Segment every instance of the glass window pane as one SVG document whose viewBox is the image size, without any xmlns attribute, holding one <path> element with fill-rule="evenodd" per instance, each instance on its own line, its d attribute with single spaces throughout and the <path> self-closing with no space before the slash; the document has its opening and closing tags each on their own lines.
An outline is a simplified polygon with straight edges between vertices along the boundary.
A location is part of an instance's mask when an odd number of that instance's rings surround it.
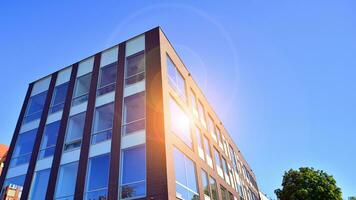
<svg viewBox="0 0 356 200">
<path fill-rule="evenodd" d="M 1 191 L 1 197 L 7 196 L 10 192 L 11 194 L 9 195 L 13 196 L 13 199 L 20 199 L 21 197 L 23 187 L 26 175 L 22 175 L 20 176 L 14 177 L 6 179 L 5 179 L 2 190 Z M 13 194 L 15 191 L 15 195 Z"/>
<path fill-rule="evenodd" d="M 221 193 L 222 199 L 223 200 L 228 200 L 227 193 L 226 195 L 227 191 L 223 186 L 220 186 Z"/>
<path fill-rule="evenodd" d="M 193 161 L 188 158 L 180 151 L 176 148 L 174 150 L 174 165 L 176 181 L 177 185 L 176 190 L 176 195 L 178 198 L 189 199 L 199 199 L 197 188 L 195 165 Z"/>
<path fill-rule="evenodd" d="M 145 63 L 144 57 L 144 53 L 143 51 L 136 54 L 130 56 L 126 58 L 126 63 L 125 76 L 126 82 L 125 80 L 126 85 L 134 84 L 135 83 L 143 80 L 144 79 Z"/>
<path fill-rule="evenodd" d="M 45 199 L 46 192 L 48 184 L 49 177 L 50 173 L 50 169 L 46 169 L 36 172 L 35 172 L 33 180 L 31 185 L 31 189 L 29 197 L 29 199 L 33 200 L 44 199 Z"/>
<path fill-rule="evenodd" d="M 184 101 L 185 99 L 185 81 L 183 77 L 167 54 L 167 65 L 168 81 L 170 85 L 177 93 Z"/>
<path fill-rule="evenodd" d="M 88 100 L 88 96 L 91 80 L 91 73 L 89 73 L 87 74 L 77 78 L 75 85 L 75 88 L 73 98 L 73 105 L 75 105 L 79 104 Z"/>
<path fill-rule="evenodd" d="M 208 139 L 204 136 L 204 140 L 205 152 L 210 158 L 212 157 L 211 154 L 210 147 Z"/>
<path fill-rule="evenodd" d="M 124 100 L 123 121 L 123 135 L 133 133 L 137 131 L 145 129 L 145 92 L 141 92 L 127 97 L 126 96 Z"/>
<path fill-rule="evenodd" d="M 102 197 L 106 198 L 107 188 L 108 186 L 109 168 L 110 155 L 108 154 L 107 154 L 95 157 L 89 159 L 89 163 L 87 175 L 86 192 L 87 192 L 86 196 L 89 197 L 86 199 L 100 199 L 100 197 Z M 94 192 L 97 191 L 100 190 L 100 192 Z"/>
<path fill-rule="evenodd" d="M 55 193 L 55 198 L 71 197 L 74 195 L 76 179 L 77 175 L 78 166 L 78 162 L 73 162 L 75 163 L 71 163 L 60 166 L 57 182 Z"/>
<path fill-rule="evenodd" d="M 114 110 L 114 103 L 110 103 L 96 108 L 95 113 L 93 128 L 93 132 L 92 133 L 93 135 L 92 140 L 92 144 L 96 144 L 96 143 L 110 139 L 111 139 L 112 133 L 113 120 Z"/>
<path fill-rule="evenodd" d="M 191 149 L 192 147 L 192 141 L 190 131 L 190 124 L 188 116 L 185 113 L 177 103 L 176 101 L 171 98 L 170 101 L 170 107 L 171 131 L 181 138 Z"/>
<path fill-rule="evenodd" d="M 216 181 L 214 178 L 210 177 L 210 185 L 212 196 L 212 200 L 218 200 L 218 193 Z"/>
<path fill-rule="evenodd" d="M 200 120 L 204 123 L 205 123 L 205 119 L 204 108 L 201 102 L 199 100 L 198 107 L 198 111 Z"/>
<path fill-rule="evenodd" d="M 54 90 L 52 99 L 51 104 L 50 111 L 48 112 L 53 113 L 59 111 L 63 109 L 65 100 L 67 95 L 68 82 L 64 83 L 55 87 Z"/>
<path fill-rule="evenodd" d="M 204 192 L 205 195 L 210 197 L 210 193 L 209 184 L 208 176 L 207 172 L 206 172 L 203 170 L 202 169 L 201 174 L 202 184 Z"/>
<path fill-rule="evenodd" d="M 221 163 L 219 153 L 214 147 L 214 152 L 215 162 L 218 168 L 219 166 L 221 169 Z"/>
<path fill-rule="evenodd" d="M 57 121 L 46 125 L 44 131 L 42 138 L 41 147 L 40 145 L 39 159 L 42 159 L 46 157 L 51 156 L 54 154 L 54 150 L 57 140 L 58 133 L 60 125 L 60 121 Z"/>
<path fill-rule="evenodd" d="M 86 112 L 82 112 L 82 113 L 76 115 L 70 116 L 66 133 L 66 143 L 65 150 L 79 147 L 83 132 L 84 128 L 85 118 Z M 71 144 L 75 144 L 74 146 Z M 78 143 L 79 140 L 79 145 Z"/>
<path fill-rule="evenodd" d="M 122 150 L 122 159 L 121 182 L 121 197 L 124 198 L 134 197 L 141 196 L 145 196 L 146 192 L 146 153 L 145 146 L 138 146 L 133 148 Z"/>
<path fill-rule="evenodd" d="M 23 120 L 23 123 L 26 123 L 40 118 L 41 116 L 47 94 L 47 91 L 38 94 L 31 97 L 30 96 L 29 102 L 26 109 L 26 113 Z"/>
<path fill-rule="evenodd" d="M 117 62 L 115 62 L 113 63 L 101 68 L 100 71 L 100 76 L 98 86 L 98 95 L 102 95 L 110 92 L 115 90 L 116 77 L 117 71 Z"/>
<path fill-rule="evenodd" d="M 28 163 L 31 157 L 31 155 L 35 139 L 37 133 L 37 129 L 35 129 L 19 134 L 14 150 L 10 164 L 10 167 L 14 167 L 23 164 Z"/>
<path fill-rule="evenodd" d="M 203 142 L 201 136 L 202 138 L 201 134 L 200 129 L 196 127 L 196 131 L 197 143 L 199 148 L 203 149 Z"/>
</svg>

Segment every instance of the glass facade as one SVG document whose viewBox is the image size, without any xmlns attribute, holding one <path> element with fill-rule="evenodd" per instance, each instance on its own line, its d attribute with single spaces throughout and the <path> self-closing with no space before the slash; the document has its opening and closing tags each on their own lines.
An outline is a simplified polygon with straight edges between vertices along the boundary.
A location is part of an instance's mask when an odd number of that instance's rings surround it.
<svg viewBox="0 0 356 200">
<path fill-rule="evenodd" d="M 30 161 L 31 157 L 31 155 L 37 132 L 37 128 L 29 131 L 19 134 L 15 146 L 11 159 L 10 164 L 10 168 L 15 167 L 19 165 L 26 164 Z"/>
<path fill-rule="evenodd" d="M 121 168 L 120 195 L 122 199 L 134 198 L 143 197 L 146 195 L 146 150 L 144 145 L 122 150 L 122 164 Z"/>
<path fill-rule="evenodd" d="M 56 121 L 49 124 L 46 124 L 43 134 L 41 144 L 39 153 L 38 158 L 39 160 L 48 157 L 53 156 L 55 150 L 58 134 L 59 129 L 60 125 L 60 121 Z"/>
<path fill-rule="evenodd" d="M 40 200 L 45 199 L 48 183 L 50 172 L 50 168 L 47 169 L 35 172 L 33 178 L 31 185 L 30 195 L 29 196 L 29 200 Z"/>
<path fill-rule="evenodd" d="M 79 77 L 78 77 L 76 81 L 75 86 L 72 105 L 74 106 L 87 101 L 88 100 L 90 84 L 91 84 L 91 78 L 92 74 L 90 73 L 87 74 Z"/>
<path fill-rule="evenodd" d="M 193 147 L 193 144 L 190 131 L 190 124 L 188 116 L 185 113 L 175 100 L 171 98 L 170 101 L 170 126 L 171 132 L 175 134 L 187 145 L 191 148 Z"/>
<path fill-rule="evenodd" d="M 63 200 L 69 200 L 74 199 L 74 195 L 76 179 L 77 175 L 78 167 L 78 162 L 72 162 L 74 163 L 70 163 L 60 166 L 57 179 L 55 192 L 54 199 Z"/>
<path fill-rule="evenodd" d="M 23 119 L 23 123 L 27 123 L 31 121 L 33 121 L 40 118 L 41 117 L 47 94 L 47 91 L 41 93 L 30 97 L 26 110 L 25 115 Z"/>
<path fill-rule="evenodd" d="M 92 135 L 91 144 L 95 144 L 104 141 L 111 139 L 112 135 L 113 120 L 114 112 L 114 103 L 110 103 L 96 108 L 94 118 Z"/>
<path fill-rule="evenodd" d="M 98 96 L 111 92 L 115 90 L 116 83 L 117 69 L 117 62 L 115 62 L 100 68 L 98 85 L 97 94 Z"/>
<path fill-rule="evenodd" d="M 174 151 L 174 167 L 175 171 L 176 187 L 176 196 L 178 199 L 193 200 L 198 200 L 199 198 L 199 194 L 197 186 L 196 173 L 195 166 L 194 162 L 187 157 L 179 150 L 175 148 Z"/>
<path fill-rule="evenodd" d="M 145 129 L 145 115 L 146 117 L 145 108 L 146 104 L 145 103 L 145 92 L 140 92 L 124 98 L 123 117 L 123 127 L 122 134 L 125 135 L 132 134 Z"/>
<path fill-rule="evenodd" d="M 125 67 L 126 65 L 125 72 L 125 85 L 128 86 L 144 80 L 145 76 L 145 69 L 144 50 L 133 55 L 127 57 Z"/>
<path fill-rule="evenodd" d="M 66 83 L 64 83 L 55 87 L 54 90 L 50 106 L 49 113 L 49 114 L 57 112 L 63 110 L 66 97 L 67 96 L 68 82 Z"/>
<path fill-rule="evenodd" d="M 85 191 L 84 199 L 89 200 L 103 199 L 107 199 L 108 186 L 109 178 L 109 168 L 110 156 L 109 154 L 105 154 L 103 155 L 98 156 L 90 158 L 89 157 L 89 162 L 87 172 L 87 177 Z"/>
<path fill-rule="evenodd" d="M 186 99 L 185 85 L 185 81 L 183 77 L 176 67 L 171 59 L 167 55 L 167 64 L 168 80 L 169 84 L 176 92 L 179 97 L 185 101 Z"/>
<path fill-rule="evenodd" d="M 86 112 L 84 112 L 71 116 L 70 117 L 68 123 L 64 148 L 65 151 L 78 148 L 81 146 L 81 141 L 84 129 L 85 119 Z"/>
</svg>

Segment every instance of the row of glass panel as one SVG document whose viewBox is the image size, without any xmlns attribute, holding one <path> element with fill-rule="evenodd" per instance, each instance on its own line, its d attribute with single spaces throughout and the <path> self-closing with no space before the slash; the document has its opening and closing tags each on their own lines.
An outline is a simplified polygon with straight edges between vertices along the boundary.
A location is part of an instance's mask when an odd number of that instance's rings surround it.
<svg viewBox="0 0 356 200">
<path fill-rule="evenodd" d="M 145 127 L 145 98 L 144 91 L 124 98 L 123 121 L 123 135 L 132 133 Z M 92 133 L 92 144 L 111 139 L 113 111 L 113 103 L 110 103 L 96 108 Z M 28 163 L 31 156 L 34 140 L 37 133 L 37 128 L 29 131 L 19 134 L 9 168 Z M 80 147 L 82 134 L 85 120 L 85 112 L 69 117 L 64 148 L 64 151 Z M 137 82 L 144 80 L 144 52 L 142 51 L 126 58 L 125 71 L 125 87 L 129 86 Z M 38 160 L 39 160 L 53 155 L 57 138 L 60 120 L 46 125 L 43 135 Z M 100 68 L 97 96 L 106 94 L 115 90 L 116 78 L 116 69 L 117 63 L 115 62 Z M 47 95 L 47 90 L 30 98 L 23 121 L 24 125 L 41 117 L 45 99 Z M 75 87 L 72 102 L 72 106 L 87 102 L 91 79 L 91 72 L 76 79 Z M 64 106 L 65 99 L 67 95 L 68 82 L 55 87 L 52 100 L 49 111 L 49 114 L 61 111 Z M 21 181 L 23 176 L 11 178 L 5 181 L 4 187 L 10 184 L 22 185 Z M 42 177 L 41 172 L 38 177 Z"/>
<path fill-rule="evenodd" d="M 235 171 L 239 173 L 239 168 L 237 160 L 237 156 L 234 151 L 232 146 L 228 144 L 228 143 L 224 136 L 220 131 L 218 127 L 214 125 L 214 121 L 210 115 L 208 115 L 208 122 L 206 126 L 206 124 L 204 107 L 201 101 L 196 99 L 196 96 L 192 88 L 190 94 L 191 98 L 192 110 L 193 114 L 199 121 L 202 127 L 206 128 L 214 140 L 232 162 Z M 182 140 L 188 146 L 192 149 L 193 147 L 192 136 L 190 132 L 190 124 L 189 115 L 184 112 L 183 108 L 180 107 L 172 96 L 169 103 L 170 107 L 171 125 L 171 131 L 179 136 Z M 182 102 L 186 102 L 186 90 L 185 81 L 182 75 L 167 54 L 167 64 L 168 82 L 171 87 L 175 92 L 182 100 Z M 200 157 L 207 162 L 210 167 L 213 167 L 211 159 L 212 157 L 210 147 L 209 140 L 206 136 L 202 136 L 200 129 L 196 126 L 196 134 L 198 146 L 198 152 Z M 226 174 L 231 174 L 231 172 L 229 171 L 226 159 L 222 156 L 222 163 L 220 160 L 219 151 L 214 147 L 214 152 L 215 160 L 220 169 L 223 169 Z M 230 179 L 228 182 L 230 185 Z"/>
</svg>

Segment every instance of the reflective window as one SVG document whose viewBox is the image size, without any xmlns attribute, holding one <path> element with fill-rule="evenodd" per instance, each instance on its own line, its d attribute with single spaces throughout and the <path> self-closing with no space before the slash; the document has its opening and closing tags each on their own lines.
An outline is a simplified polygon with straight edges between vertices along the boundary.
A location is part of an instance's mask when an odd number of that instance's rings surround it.
<svg viewBox="0 0 356 200">
<path fill-rule="evenodd" d="M 194 92 L 193 91 L 192 89 L 191 91 L 191 96 L 190 94 L 191 98 L 191 103 L 193 115 L 194 114 L 197 118 L 198 112 L 196 98 L 196 96 Z"/>
<path fill-rule="evenodd" d="M 199 117 L 201 121 L 203 124 L 204 126 L 206 122 L 205 121 L 205 113 L 204 108 L 201 102 L 199 100 L 198 103 L 199 101 L 198 106 L 198 111 Z"/>
<path fill-rule="evenodd" d="M 98 89 L 97 94 L 98 96 L 101 95 L 111 92 L 115 90 L 116 81 L 117 67 L 117 62 L 115 62 L 113 63 L 100 68 L 99 77 Z"/>
<path fill-rule="evenodd" d="M 93 126 L 92 138 L 91 143 L 94 144 L 111 139 L 112 135 L 113 120 L 114 112 L 114 103 L 110 103 L 96 108 L 95 110 L 95 114 Z"/>
<path fill-rule="evenodd" d="M 176 196 L 178 199 L 193 200 L 197 200 L 199 199 L 199 195 L 197 187 L 196 175 L 195 166 L 194 162 L 188 158 L 181 152 L 177 149 L 175 147 L 174 152 L 174 164 L 176 183 Z"/>
<path fill-rule="evenodd" d="M 144 51 L 140 51 L 142 52 L 137 53 L 126 58 L 125 73 L 125 85 L 127 86 L 141 81 L 144 80 L 145 76 L 145 62 Z"/>
<path fill-rule="evenodd" d="M 196 135 L 198 148 L 204 149 L 203 148 L 203 142 L 200 129 L 197 127 L 196 128 Z"/>
<path fill-rule="evenodd" d="M 167 65 L 168 77 L 169 85 L 176 91 L 177 95 L 181 97 L 184 101 L 186 100 L 185 83 L 185 81 L 183 77 L 174 64 L 167 54 Z"/>
<path fill-rule="evenodd" d="M 146 154 L 145 145 L 140 145 L 142 146 L 138 146 L 128 149 L 122 150 L 122 157 L 121 184 L 121 191 L 120 189 L 121 198 L 125 199 L 128 198 L 133 198 L 144 197 L 146 194 Z"/>
<path fill-rule="evenodd" d="M 214 152 L 215 162 L 217 167 L 221 168 L 221 163 L 220 156 L 218 150 L 217 151 L 214 147 Z"/>
<path fill-rule="evenodd" d="M 54 155 L 55 148 L 57 140 L 60 125 L 60 121 L 58 121 L 48 124 L 46 124 L 42 138 L 38 159 L 42 159 Z"/>
<path fill-rule="evenodd" d="M 90 158 L 89 160 L 86 185 L 86 190 L 84 199 L 89 200 L 94 200 L 107 199 L 108 186 L 109 176 L 109 167 L 110 155 L 108 154 L 104 154 L 106 155 L 102 155 L 95 157 Z"/>
<path fill-rule="evenodd" d="M 68 82 L 67 82 L 65 83 L 64 83 L 55 87 L 54 90 L 49 111 L 49 114 L 54 113 L 58 111 L 59 111 L 63 110 L 66 97 L 67 96 Z"/>
<path fill-rule="evenodd" d="M 205 198 L 206 199 L 210 199 L 211 194 L 210 196 L 209 180 L 208 175 L 206 171 L 202 170 L 201 173 L 202 184 L 204 192 Z"/>
<path fill-rule="evenodd" d="M 145 92 L 141 92 L 124 98 L 123 119 L 123 135 L 134 133 L 138 131 L 146 129 L 145 128 Z"/>
<path fill-rule="evenodd" d="M 49 178 L 50 172 L 50 168 L 47 169 L 35 172 L 31 185 L 31 188 L 29 198 L 31 200 L 36 200 L 45 199 L 47 189 Z"/>
<path fill-rule="evenodd" d="M 12 156 L 10 163 L 10 168 L 13 167 L 23 164 L 25 164 L 29 162 L 31 158 L 31 155 L 34 143 L 36 137 L 37 129 L 35 129 L 19 134 L 16 143 Z"/>
<path fill-rule="evenodd" d="M 64 150 L 68 150 L 78 148 L 81 146 L 81 141 L 83 133 L 84 128 L 85 118 L 86 112 L 84 112 L 71 116 L 70 117 L 68 123 L 68 127 L 67 127 L 65 143 Z"/>
<path fill-rule="evenodd" d="M 210 149 L 209 140 L 208 141 L 207 137 L 204 136 L 204 141 L 205 151 L 206 155 L 210 157 L 211 158 L 212 158 Z"/>
<path fill-rule="evenodd" d="M 88 73 L 88 74 L 81 76 L 76 79 L 75 87 L 74 91 L 73 98 L 72 106 L 77 105 L 84 102 L 88 100 L 89 91 L 91 80 L 91 73 Z"/>
<path fill-rule="evenodd" d="M 210 177 L 210 185 L 211 191 L 212 197 L 211 195 L 212 199 L 212 200 L 216 200 L 220 199 L 218 197 L 218 190 L 216 180 L 214 178 Z"/>
<path fill-rule="evenodd" d="M 22 192 L 23 187 L 26 175 L 22 175 L 20 176 L 14 177 L 5 179 L 1 193 L 1 198 L 2 198 L 9 195 L 14 196 L 13 194 L 9 194 L 10 191 L 10 193 L 14 190 L 18 192 L 17 194 L 16 192 L 14 199 L 20 199 Z M 10 188 L 13 190 L 8 190 L 8 188 Z"/>
<path fill-rule="evenodd" d="M 222 141 L 220 129 L 217 127 L 216 128 L 217 139 L 220 146 L 221 143 L 222 145 Z"/>
<path fill-rule="evenodd" d="M 192 140 L 190 132 L 190 125 L 188 116 L 185 113 L 182 109 L 172 97 L 170 100 L 170 127 L 172 132 L 182 139 L 184 143 L 188 145 L 191 149 L 192 147 Z"/>
<path fill-rule="evenodd" d="M 208 129 L 212 137 L 215 141 L 217 141 L 217 137 L 216 135 L 214 122 L 211 116 L 209 114 L 208 119 Z"/>
<path fill-rule="evenodd" d="M 225 178 L 228 182 L 229 180 L 229 175 L 228 177 L 229 172 L 226 159 L 223 157 L 222 158 L 222 164 L 225 175 Z"/>
<path fill-rule="evenodd" d="M 41 93 L 30 97 L 26 110 L 25 115 L 23 119 L 23 123 L 26 123 L 40 118 L 41 117 L 47 94 L 47 91 Z"/>
<path fill-rule="evenodd" d="M 229 200 L 228 197 L 227 191 L 226 188 L 220 185 L 221 194 L 222 198 L 222 200 Z"/>
<path fill-rule="evenodd" d="M 235 155 L 235 153 L 232 146 L 230 145 L 229 144 L 230 152 L 230 157 L 232 161 L 234 167 L 237 171 L 237 163 Z"/>
<path fill-rule="evenodd" d="M 71 163 L 60 166 L 59 172 L 56 185 L 55 194 L 55 199 L 62 199 L 69 200 L 74 198 L 75 187 L 77 174 L 78 166 L 78 162 L 75 162 Z"/>
</svg>

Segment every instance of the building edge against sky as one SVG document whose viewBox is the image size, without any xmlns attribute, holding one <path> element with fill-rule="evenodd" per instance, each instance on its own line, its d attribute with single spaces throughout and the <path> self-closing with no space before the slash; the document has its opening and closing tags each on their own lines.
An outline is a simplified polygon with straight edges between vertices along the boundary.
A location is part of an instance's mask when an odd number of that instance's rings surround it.
<svg viewBox="0 0 356 200">
<path fill-rule="evenodd" d="M 157 27 L 111 48 L 105 50 L 30 84 L 14 133 L 0 183 L 3 195 L 5 188 L 11 184 L 22 188 L 21 199 L 147 199 L 246 199 L 250 200 L 260 199 L 255 176 L 248 164 L 175 51 L 161 29 Z"/>
</svg>

